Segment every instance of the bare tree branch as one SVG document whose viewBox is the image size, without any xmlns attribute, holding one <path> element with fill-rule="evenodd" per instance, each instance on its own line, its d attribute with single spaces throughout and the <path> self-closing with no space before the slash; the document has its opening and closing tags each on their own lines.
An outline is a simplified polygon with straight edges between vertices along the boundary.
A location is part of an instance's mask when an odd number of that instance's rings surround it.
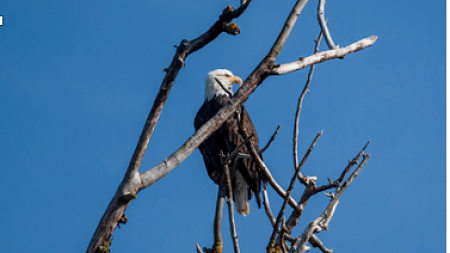
<svg viewBox="0 0 450 253">
<path fill-rule="evenodd" d="M 275 238 L 277 233 L 277 228 L 283 216 L 285 208 L 286 208 L 288 201 L 288 199 L 294 187 L 296 181 L 297 175 L 300 171 L 302 167 L 310 155 L 316 144 L 323 132 L 324 131 L 320 131 L 316 136 L 314 140 L 311 144 L 303 158 L 301 162 L 297 167 L 295 172 L 291 179 L 289 186 L 286 192 L 286 196 L 279 212 L 275 223 L 274 228 L 269 241 L 269 246 L 272 247 L 271 243 L 275 242 Z"/>
<path fill-rule="evenodd" d="M 273 177 L 269 170 L 263 161 L 258 157 L 255 159 L 258 165 L 261 169 L 265 175 L 268 183 L 270 184 L 277 194 L 283 198 L 284 199 L 287 193 L 284 190 L 276 181 Z M 289 205 L 293 208 L 296 208 L 297 204 L 297 202 L 291 197 L 290 196 L 288 200 Z"/>
<path fill-rule="evenodd" d="M 325 0 L 319 0 L 319 2 L 317 10 L 317 16 L 322 33 L 324 34 L 325 40 L 330 50 L 334 49 L 338 49 L 340 47 L 335 45 L 331 37 L 330 33 L 326 24 L 325 13 L 324 15 L 325 9 Z"/>
<path fill-rule="evenodd" d="M 263 188 L 263 203 L 265 210 L 265 212 L 270 221 L 272 225 L 273 226 L 274 226 L 276 221 L 272 213 L 270 206 L 269 198 L 266 190 L 264 186 Z"/>
<path fill-rule="evenodd" d="M 283 253 L 287 253 L 288 252 L 284 241 L 285 241 L 285 237 L 284 239 L 286 233 L 285 224 L 285 217 L 282 218 L 281 226 L 279 231 L 278 244 L 281 248 Z"/>
<path fill-rule="evenodd" d="M 293 152 L 294 164 L 294 168 L 297 168 L 298 164 L 298 158 L 297 154 L 298 150 L 298 143 L 299 123 L 300 115 L 302 107 L 302 103 L 305 96 L 308 91 L 309 93 L 309 87 L 311 82 L 315 67 L 314 63 L 310 68 L 308 75 L 307 81 L 298 100 L 297 110 L 296 110 L 294 127 L 293 142 Z M 315 41 L 315 46 L 314 53 L 317 53 L 319 49 L 320 43 L 322 36 L 323 32 L 319 32 L 319 36 Z M 298 177 L 300 178 L 303 176 L 299 172 Z"/>
<path fill-rule="evenodd" d="M 313 64 L 321 63 L 321 62 L 329 60 L 338 58 L 342 58 L 347 55 L 354 52 L 364 49 L 374 44 L 378 37 L 376 36 L 372 36 L 367 38 L 360 40 L 346 47 L 342 48 L 325 51 L 318 53 L 308 57 L 302 58 L 301 60 L 289 63 L 279 65 L 273 68 L 270 73 L 272 75 L 281 75 L 293 72 L 304 68 Z"/>
<path fill-rule="evenodd" d="M 362 161 L 351 175 L 344 183 L 340 188 L 336 195 L 332 200 L 333 202 L 335 199 L 339 199 L 340 197 L 347 188 L 357 176 L 362 169 L 365 165 L 370 157 L 370 155 L 369 154 L 365 154 L 363 150 L 363 159 Z"/>
<path fill-rule="evenodd" d="M 295 226 L 297 225 L 300 218 L 306 205 L 311 197 L 320 192 L 333 188 L 337 188 L 338 191 L 341 185 L 340 184 L 348 171 L 350 170 L 353 165 L 358 164 L 359 159 L 364 152 L 370 142 L 369 141 L 353 160 L 349 161 L 349 163 L 336 181 L 331 181 L 329 178 L 329 183 L 321 186 L 316 186 L 314 180 L 305 181 L 303 176 L 303 180 L 306 187 L 304 191 L 296 208 L 292 212 L 287 222 L 287 231 L 290 233 Z M 332 194 L 331 197 L 335 197 Z"/>
<path fill-rule="evenodd" d="M 313 247 L 318 248 L 324 253 L 333 253 L 333 250 L 326 248 L 325 246 L 316 235 L 312 234 L 309 239 L 309 242 Z"/>
<path fill-rule="evenodd" d="M 284 198 L 286 198 L 287 194 L 278 184 L 272 176 L 269 170 L 265 164 L 262 160 L 260 155 L 256 148 L 250 143 L 249 148 L 248 146 L 251 155 L 254 160 L 258 165 L 266 177 L 267 182 L 271 185 L 278 194 Z M 295 206 L 295 201 L 292 197 L 288 196 L 288 200 L 291 205 Z M 245 127 L 240 129 L 242 131 L 244 136 L 248 136 L 248 132 L 247 134 Z"/>
<path fill-rule="evenodd" d="M 292 246 L 290 251 L 291 253 L 298 252 L 304 252 L 304 249 L 312 234 L 321 232 L 325 229 L 328 229 L 328 225 L 332 218 L 335 210 L 339 202 L 339 199 L 343 193 L 353 180 L 358 174 L 364 166 L 370 157 L 368 154 L 364 154 L 364 150 L 362 150 L 361 150 L 363 157 L 362 161 L 352 174 L 344 183 L 337 192 L 335 196 L 331 200 L 329 204 L 322 214 L 307 226 L 307 227 Z M 367 143 L 364 148 L 365 149 L 367 147 Z"/>
<path fill-rule="evenodd" d="M 263 203 L 266 215 L 271 223 L 271 224 L 273 227 L 275 223 L 275 219 L 272 213 L 270 206 L 269 195 L 268 197 L 267 191 L 265 186 L 264 185 L 262 190 L 263 192 Z M 265 146 L 264 148 L 259 151 L 259 155 L 260 155 L 266 151 L 270 146 L 270 145 L 275 139 L 278 133 L 281 128 L 281 125 L 278 125 L 277 129 L 275 131 L 268 142 Z M 271 180 L 270 178 L 271 181 L 276 183 L 274 179 L 270 176 Z"/>
<path fill-rule="evenodd" d="M 283 47 L 300 14 L 304 7 L 308 1 L 309 0 L 298 0 L 292 9 L 284 24 L 283 28 L 271 49 L 268 56 L 272 57 L 273 58 L 277 58 Z"/>
<path fill-rule="evenodd" d="M 270 146 L 270 145 L 275 139 L 278 133 L 281 128 L 281 125 L 278 125 L 277 129 L 275 131 L 268 142 L 259 152 L 259 154 L 261 154 L 265 152 Z"/>
<path fill-rule="evenodd" d="M 214 242 L 212 250 L 209 250 L 206 248 L 203 249 L 208 252 L 210 251 L 215 252 L 222 252 L 223 242 L 221 231 L 221 225 L 223 210 L 224 198 L 226 194 L 225 194 L 224 190 L 225 190 L 223 185 L 219 185 L 218 188 L 218 193 L 216 205 L 216 209 L 214 221 Z"/>
<path fill-rule="evenodd" d="M 314 194 L 312 194 L 314 190 L 314 184 L 315 184 L 314 180 L 305 180 L 303 184 L 307 184 L 304 186 L 306 187 L 301 197 L 299 202 L 296 207 L 292 210 L 291 215 L 290 215 L 286 224 L 287 229 L 287 233 L 290 234 L 293 228 L 297 225 L 300 218 L 309 200 L 309 198 Z"/>
<path fill-rule="evenodd" d="M 231 180 L 230 175 L 229 168 L 227 164 L 224 164 L 224 170 L 226 181 L 228 192 L 228 197 L 227 201 L 228 207 L 228 214 L 229 218 L 230 232 L 232 239 L 235 253 L 239 253 L 240 252 L 237 234 L 235 227 L 234 215 L 233 198 L 233 193 Z M 238 161 L 236 160 L 233 162 L 235 163 Z"/>
<path fill-rule="evenodd" d="M 309 241 L 308 241 L 314 248 L 318 248 L 324 253 L 333 253 L 333 250 L 326 247 L 325 246 L 322 241 L 320 241 L 318 237 L 313 234 L 309 237 Z"/>
<path fill-rule="evenodd" d="M 370 143 L 370 141 L 368 141 L 359 153 L 351 160 L 349 160 L 348 164 L 337 180 L 338 183 L 340 184 L 343 180 L 346 175 L 353 165 L 358 164 L 358 162 L 360 158 L 364 153 L 366 148 L 367 148 Z"/>
</svg>

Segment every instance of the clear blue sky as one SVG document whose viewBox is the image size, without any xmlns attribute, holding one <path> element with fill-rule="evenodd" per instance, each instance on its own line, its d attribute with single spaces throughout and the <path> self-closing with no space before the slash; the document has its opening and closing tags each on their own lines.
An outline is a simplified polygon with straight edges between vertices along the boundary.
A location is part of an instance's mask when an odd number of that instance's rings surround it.
<svg viewBox="0 0 450 253">
<path fill-rule="evenodd" d="M 84 252 L 101 217 L 122 178 L 164 74 L 174 54 L 174 47 L 183 39 L 191 39 L 206 31 L 228 4 L 238 5 L 239 1 L 35 1 L 17 1 L 0 2 L 0 15 L 4 15 L 4 25 L 0 27 L 0 189 L 0 251 L 5 253 L 26 252 Z M 336 178 L 347 163 L 371 139 L 367 152 L 371 154 L 369 162 L 343 196 L 328 230 L 318 235 L 327 246 L 339 252 L 443 252 L 445 247 L 445 6 L 444 1 L 328 1 L 325 9 L 329 27 L 336 45 L 346 46 L 366 36 L 379 35 L 375 46 L 344 58 L 318 65 L 308 94 L 305 99 L 301 118 L 299 154 L 303 155 L 317 132 L 325 131 L 303 170 L 304 174 L 318 176 L 318 184 L 327 183 L 326 177 Z M 235 37 L 223 34 L 211 44 L 188 58 L 177 79 L 152 138 L 140 171 L 146 171 L 159 163 L 177 148 L 194 132 L 193 119 L 203 100 L 203 86 L 206 72 L 218 68 L 227 68 L 243 78 L 247 77 L 270 48 L 294 2 L 259 0 L 252 3 L 246 13 L 236 21 L 243 32 Z M 190 157 L 159 182 L 139 194 L 126 211 L 130 222 L 114 232 L 111 252 L 195 252 L 195 242 L 210 247 L 213 241 L 212 230 L 216 192 L 216 187 L 208 178 L 199 152 L 195 151 Z M 286 189 L 293 170 L 291 149 L 295 105 L 306 80 L 307 69 L 287 76 L 271 77 L 245 103 L 258 131 L 261 143 L 265 143 L 278 125 L 282 125 L 281 132 L 264 157 L 276 180 Z M 278 64 L 293 61 L 312 52 L 319 29 L 315 16 L 317 1 L 308 2 L 278 60 Z M 250 216 L 235 218 L 242 252 L 264 252 L 271 229 L 265 214 L 252 202 Z M 310 200 L 299 226 L 292 234 L 299 235 L 307 223 L 320 214 L 327 203 L 327 198 L 321 194 Z M 226 252 L 232 251 L 226 219 L 223 230 Z M 270 190 L 272 209 L 276 212 L 282 201 Z M 293 195 L 299 198 L 302 188 L 298 185 Z"/>
</svg>

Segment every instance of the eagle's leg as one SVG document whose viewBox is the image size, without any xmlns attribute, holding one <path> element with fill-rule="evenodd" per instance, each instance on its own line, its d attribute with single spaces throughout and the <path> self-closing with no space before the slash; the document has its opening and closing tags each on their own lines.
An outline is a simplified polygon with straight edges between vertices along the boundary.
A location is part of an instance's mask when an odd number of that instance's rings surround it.
<svg viewBox="0 0 450 253">
<path fill-rule="evenodd" d="M 216 204 L 216 210 L 214 224 L 214 244 L 212 250 L 213 253 L 222 253 L 223 249 L 223 244 L 221 232 L 221 224 L 223 208 L 224 203 L 224 199 L 226 195 L 224 186 L 221 183 L 219 186 L 217 201 Z"/>
</svg>

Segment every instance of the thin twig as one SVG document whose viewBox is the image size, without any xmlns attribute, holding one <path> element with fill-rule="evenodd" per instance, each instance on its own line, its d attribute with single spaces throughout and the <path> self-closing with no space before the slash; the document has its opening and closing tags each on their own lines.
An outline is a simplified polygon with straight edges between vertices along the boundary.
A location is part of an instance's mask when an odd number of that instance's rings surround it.
<svg viewBox="0 0 450 253">
<path fill-rule="evenodd" d="M 313 142 L 309 148 L 308 149 L 306 153 L 303 157 L 299 165 L 297 166 L 296 171 L 297 171 L 296 176 L 301 170 L 301 169 L 306 162 L 306 161 L 310 155 L 315 146 L 316 143 L 320 137 L 323 133 L 323 130 L 317 134 Z"/>
<path fill-rule="evenodd" d="M 283 189 L 276 181 L 271 174 L 269 170 L 262 160 L 261 159 L 257 159 L 258 166 L 261 168 L 265 176 L 267 181 L 272 187 L 275 191 L 280 197 L 285 198 L 287 194 Z M 297 204 L 297 202 L 291 197 L 289 197 L 289 204 L 292 208 L 296 208 Z"/>
<path fill-rule="evenodd" d="M 294 170 L 298 165 L 298 158 L 297 154 L 298 150 L 298 142 L 299 124 L 299 120 L 302 107 L 302 103 L 305 96 L 308 91 L 309 93 L 309 87 L 311 82 L 315 67 L 315 63 L 314 64 L 310 66 L 310 69 L 308 75 L 307 81 L 298 100 L 297 108 L 295 116 L 294 130 L 293 145 Z M 318 52 L 322 36 L 322 32 L 320 32 L 318 37 L 315 41 L 315 45 L 314 54 Z M 301 173 L 298 175 L 300 179 L 301 177 Z"/>
<path fill-rule="evenodd" d="M 324 253 L 333 253 L 333 250 L 331 249 L 326 248 L 325 246 L 316 235 L 312 234 L 309 239 L 309 242 L 313 247 L 318 248 Z"/>
<path fill-rule="evenodd" d="M 317 10 L 317 16 L 323 35 L 324 33 L 325 40 L 327 44 L 329 49 L 336 49 L 340 47 L 338 46 L 336 46 L 333 41 L 331 37 L 330 33 L 326 24 L 325 13 L 324 15 L 325 9 L 325 0 L 319 0 L 319 2 Z"/>
<path fill-rule="evenodd" d="M 369 154 L 365 154 L 363 150 L 363 159 L 362 161 L 351 175 L 342 185 L 339 190 L 336 194 L 335 198 L 333 198 L 333 200 L 336 198 L 340 198 L 340 197 L 347 188 L 357 176 L 362 169 L 370 158 L 370 156 Z"/>
<path fill-rule="evenodd" d="M 197 242 L 196 243 L 197 253 L 203 253 L 202 249 L 201 248 Z"/>
<path fill-rule="evenodd" d="M 284 236 L 286 240 L 292 243 L 293 243 L 295 242 L 297 238 L 296 238 L 292 236 L 287 233 L 286 232 L 287 232 L 286 230 L 284 235 Z"/>
<path fill-rule="evenodd" d="M 270 206 L 269 198 L 266 190 L 264 186 L 263 188 L 263 203 L 265 210 L 265 212 L 270 221 L 272 226 L 276 225 L 275 224 L 275 219 L 272 213 Z"/>
<path fill-rule="evenodd" d="M 241 147 L 247 143 L 254 135 L 253 132 L 251 135 L 247 137 L 239 144 L 236 147 L 226 158 L 223 162 L 224 165 L 227 165 L 230 161 L 232 159 L 237 155 Z"/>
<path fill-rule="evenodd" d="M 349 160 L 348 164 L 341 174 L 339 178 L 336 181 L 340 184 L 343 180 L 346 175 L 353 165 L 358 164 L 359 158 L 364 154 L 365 150 L 368 146 L 370 143 L 370 141 L 368 141 L 359 153 L 351 160 Z"/>
<path fill-rule="evenodd" d="M 261 154 L 265 152 L 265 150 L 269 148 L 271 143 L 274 141 L 278 133 L 281 128 L 281 125 L 278 125 L 277 129 L 275 131 L 268 142 L 259 152 L 259 154 Z"/>
<path fill-rule="evenodd" d="M 312 196 L 313 195 L 314 195 L 321 192 L 325 191 L 332 188 L 339 187 L 339 183 L 335 181 L 336 182 L 330 182 L 327 184 L 319 186 L 315 186 L 314 189 Z"/>
</svg>

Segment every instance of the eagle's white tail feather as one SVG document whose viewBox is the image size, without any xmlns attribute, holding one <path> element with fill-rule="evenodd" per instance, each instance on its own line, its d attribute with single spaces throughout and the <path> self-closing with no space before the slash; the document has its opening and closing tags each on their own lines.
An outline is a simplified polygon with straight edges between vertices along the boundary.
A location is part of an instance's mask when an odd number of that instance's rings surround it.
<svg viewBox="0 0 450 253">
<path fill-rule="evenodd" d="M 241 215 L 245 216 L 249 214 L 250 212 L 250 208 L 248 198 L 248 194 L 247 185 L 245 180 L 241 173 L 237 170 L 236 169 L 233 191 L 234 200 L 235 200 L 236 209 Z"/>
</svg>

